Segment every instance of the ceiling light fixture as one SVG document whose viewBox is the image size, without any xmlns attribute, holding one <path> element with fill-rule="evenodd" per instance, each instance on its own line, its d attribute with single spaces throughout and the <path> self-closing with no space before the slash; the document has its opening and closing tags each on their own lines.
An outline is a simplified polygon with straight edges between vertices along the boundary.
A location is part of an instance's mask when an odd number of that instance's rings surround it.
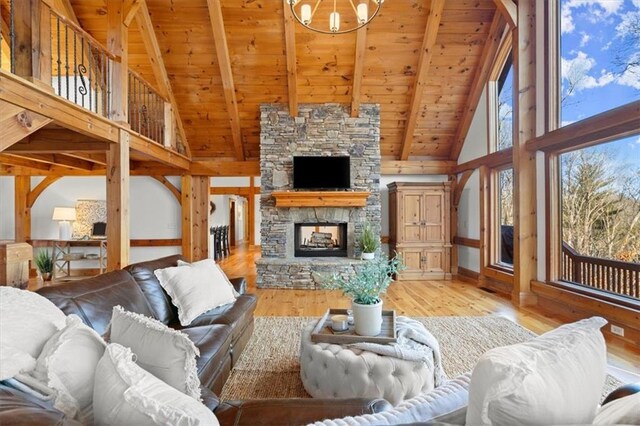
<svg viewBox="0 0 640 426">
<path fill-rule="evenodd" d="M 329 34 L 343 34 L 355 31 L 367 25 L 376 17 L 380 10 L 384 0 L 316 0 L 312 7 L 313 0 L 287 0 L 293 15 L 297 21 L 307 28 L 320 33 Z M 341 15 L 345 19 L 341 23 Z"/>
</svg>

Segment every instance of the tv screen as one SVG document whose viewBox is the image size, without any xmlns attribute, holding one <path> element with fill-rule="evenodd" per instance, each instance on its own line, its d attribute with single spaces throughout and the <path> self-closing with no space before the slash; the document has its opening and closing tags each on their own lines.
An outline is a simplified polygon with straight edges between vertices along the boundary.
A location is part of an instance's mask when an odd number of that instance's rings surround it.
<svg viewBox="0 0 640 426">
<path fill-rule="evenodd" d="M 350 158 L 346 156 L 323 157 L 313 156 L 296 156 L 293 160 L 293 173 L 294 189 L 349 189 L 351 185 L 350 180 Z"/>
</svg>

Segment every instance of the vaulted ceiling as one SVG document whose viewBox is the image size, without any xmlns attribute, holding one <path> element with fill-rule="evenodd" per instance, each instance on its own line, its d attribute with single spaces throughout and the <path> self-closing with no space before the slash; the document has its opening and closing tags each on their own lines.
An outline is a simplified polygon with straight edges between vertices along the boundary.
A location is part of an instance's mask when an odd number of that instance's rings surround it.
<svg viewBox="0 0 640 426">
<path fill-rule="evenodd" d="M 246 159 L 259 158 L 260 103 L 289 103 L 289 79 L 287 71 L 287 53 L 285 30 L 285 2 L 280 0 L 146 0 L 151 19 L 193 158 L 237 158 L 242 154 Z M 476 105 L 467 105 L 477 85 L 489 34 L 501 34 L 505 24 L 499 19 L 494 0 L 387 0 L 379 14 L 367 27 L 362 54 L 362 79 L 355 79 L 360 91 L 359 102 L 381 104 L 381 152 L 386 159 L 450 158 L 462 126 L 470 121 L 470 112 Z M 298 103 L 333 103 L 352 104 L 356 63 L 356 33 L 332 36 L 313 32 L 295 23 L 295 80 L 295 95 Z M 70 0 L 81 25 L 102 43 L 106 37 L 106 0 Z M 152 84 L 156 84 L 151 62 L 135 19 L 129 29 L 129 65 Z M 228 83 L 228 75 L 221 74 L 221 65 L 231 71 L 238 111 L 239 133 L 235 142 L 232 115 L 227 110 L 230 93 L 222 83 Z M 221 4 L 222 27 L 208 7 L 208 2 Z M 219 38 L 223 29 L 228 49 L 221 51 Z"/>
</svg>

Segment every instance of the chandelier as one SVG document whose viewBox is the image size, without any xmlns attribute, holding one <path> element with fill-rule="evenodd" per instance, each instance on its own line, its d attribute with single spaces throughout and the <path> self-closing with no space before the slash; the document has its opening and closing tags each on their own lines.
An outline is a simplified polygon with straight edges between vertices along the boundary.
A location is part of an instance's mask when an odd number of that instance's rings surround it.
<svg viewBox="0 0 640 426">
<path fill-rule="evenodd" d="M 287 0 L 293 15 L 297 21 L 307 28 L 320 33 L 329 34 L 343 34 L 358 30 L 366 25 L 373 20 L 380 10 L 384 0 Z"/>
</svg>

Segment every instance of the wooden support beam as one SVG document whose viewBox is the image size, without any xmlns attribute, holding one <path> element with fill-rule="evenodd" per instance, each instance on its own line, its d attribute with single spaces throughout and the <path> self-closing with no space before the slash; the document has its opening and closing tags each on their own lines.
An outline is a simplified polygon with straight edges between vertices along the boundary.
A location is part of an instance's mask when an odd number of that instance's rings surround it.
<svg viewBox="0 0 640 426">
<path fill-rule="evenodd" d="M 181 223 L 182 255 L 188 261 L 192 261 L 192 233 L 191 231 L 193 219 L 192 208 L 192 186 L 193 176 L 189 175 L 183 175 L 181 181 L 181 216 L 182 218 Z"/>
<path fill-rule="evenodd" d="M 47 164 L 65 166 L 73 169 L 88 170 L 92 170 L 94 166 L 94 163 L 88 161 L 70 157 L 63 154 L 51 154 L 11 153 L 9 155 Z"/>
<path fill-rule="evenodd" d="M 13 145 L 24 139 L 52 121 L 52 120 L 37 113 L 26 110 L 18 106 L 9 103 L 5 101 L 0 101 L 0 128 L 2 128 L 2 136 L 0 139 L 0 151 L 4 151 Z"/>
<path fill-rule="evenodd" d="M 193 161 L 191 165 L 190 172 L 194 174 L 210 176 L 260 176 L 260 166 L 258 161 Z"/>
<path fill-rule="evenodd" d="M 143 0 L 124 0 L 123 14 L 124 16 L 123 22 L 126 27 L 130 27 L 130 25 L 136 15 L 138 11 L 141 6 Z"/>
<path fill-rule="evenodd" d="M 504 29 L 506 24 L 501 14 L 496 11 L 490 29 L 489 34 L 479 61 L 480 66 L 476 70 L 467 101 L 454 138 L 454 143 L 451 150 L 450 159 L 457 160 L 467 135 L 479 101 L 490 74 L 494 59 L 498 50 Z"/>
<path fill-rule="evenodd" d="M 185 147 L 187 156 L 190 157 L 191 153 L 189 145 L 184 129 L 170 81 L 165 65 L 162 54 L 151 19 L 147 5 L 145 0 L 140 0 L 140 4 L 136 18 L 137 25 L 150 61 L 153 73 L 157 83 L 159 93 L 168 100 L 171 105 L 171 109 L 182 143 Z"/>
<path fill-rule="evenodd" d="M 59 13 L 63 16 L 70 20 L 77 25 L 80 26 L 80 23 L 72 6 L 70 0 L 55 0 L 53 3 L 53 8 Z"/>
<path fill-rule="evenodd" d="M 367 26 L 365 26 L 356 31 L 356 46 L 355 51 L 354 72 L 352 86 L 351 117 L 358 117 L 359 113 L 362 82 L 363 77 L 366 47 Z"/>
<path fill-rule="evenodd" d="M 531 282 L 537 278 L 537 259 L 536 170 L 536 153 L 526 150 L 526 143 L 536 138 L 536 69 L 534 65 L 536 61 L 536 0 L 518 0 L 518 25 L 513 31 L 514 91 L 517 95 L 514 100 L 513 153 L 514 198 L 514 257 L 512 302 L 517 305 L 528 305 L 536 302 L 535 296 L 531 291 Z"/>
<path fill-rule="evenodd" d="M 46 176 L 33 190 L 29 191 L 27 198 L 27 206 L 29 209 L 33 207 L 34 203 L 44 190 L 57 181 L 62 177 L 60 176 Z"/>
<path fill-rule="evenodd" d="M 108 148 L 108 144 L 102 141 L 97 140 L 76 132 L 67 130 L 42 129 L 29 135 L 29 138 L 12 146 L 5 151 L 8 153 L 12 152 L 19 153 L 98 153 L 104 153 Z"/>
<path fill-rule="evenodd" d="M 251 189 L 250 187 L 215 187 L 211 186 L 210 189 L 210 195 L 236 195 L 245 197 L 249 196 Z M 257 190 L 259 194 L 259 186 Z M 254 194 L 256 190 L 254 187 Z"/>
<path fill-rule="evenodd" d="M 381 175 L 398 175 L 416 174 L 421 175 L 425 174 L 438 175 L 442 174 L 447 175 L 452 173 L 456 162 L 447 160 L 431 160 L 409 161 L 405 161 L 383 160 L 381 163 Z"/>
<path fill-rule="evenodd" d="M 428 71 L 433 54 L 433 50 L 436 40 L 445 0 L 432 0 L 431 3 L 423 41 L 418 62 L 418 66 L 409 109 L 408 119 L 405 128 L 401 151 L 400 160 L 407 160 L 410 154 L 414 134 L 426 83 Z"/>
<path fill-rule="evenodd" d="M 512 163 L 513 154 L 513 150 L 510 146 L 509 148 L 486 155 L 455 166 L 454 173 L 458 174 L 470 170 L 474 170 L 484 165 L 488 167 L 494 168 Z"/>
<path fill-rule="evenodd" d="M 181 203 L 181 191 L 170 182 L 166 177 L 159 175 L 149 176 L 159 182 L 169 190 L 179 203 Z"/>
<path fill-rule="evenodd" d="M 501 13 L 511 29 L 514 29 L 517 25 L 517 17 L 518 13 L 517 11 L 517 7 L 513 0 L 493 0 L 499 12 Z"/>
<path fill-rule="evenodd" d="M 14 184 L 15 188 L 15 233 L 14 238 L 16 242 L 25 242 L 31 238 L 31 209 L 28 203 L 28 196 L 31 190 L 31 180 L 30 176 L 16 176 Z"/>
<path fill-rule="evenodd" d="M 255 245 L 255 228 L 256 206 L 255 197 L 256 193 L 255 180 L 253 176 L 250 179 L 249 195 L 247 196 L 248 202 L 248 221 L 249 245 Z"/>
<path fill-rule="evenodd" d="M 105 168 L 106 166 L 106 154 L 98 153 L 70 153 L 68 152 L 64 154 L 68 157 L 75 158 L 93 163 L 94 165 L 92 169 L 96 167 L 96 165 Z"/>
<path fill-rule="evenodd" d="M 185 156 L 165 148 L 165 147 L 145 137 L 131 133 L 130 138 L 130 148 L 137 153 L 143 154 L 150 158 L 172 167 L 188 170 L 191 165 L 190 160 Z"/>
<path fill-rule="evenodd" d="M 240 121 L 234 83 L 225 30 L 220 0 L 207 0 L 208 9 L 213 33 L 217 59 L 220 70 L 227 112 L 228 111 L 233 143 L 237 160 L 244 161 L 245 159 L 240 126 Z"/>
<path fill-rule="evenodd" d="M 128 125 L 128 29 L 124 23 L 125 13 L 123 0 L 106 0 L 107 12 L 107 50 L 115 56 L 120 58 L 120 62 L 114 61 L 112 64 L 112 70 L 110 74 L 110 84 L 111 96 L 109 106 L 108 116 L 111 120 L 124 125 Z"/>
<path fill-rule="evenodd" d="M 190 261 L 197 261 L 208 257 L 208 250 L 209 230 L 208 223 L 209 201 L 209 178 L 204 176 L 198 176 L 186 175 L 182 177 L 181 203 L 182 207 L 182 255 Z"/>
<path fill-rule="evenodd" d="M 7 165 L 11 165 L 29 169 L 39 170 L 46 173 L 44 174 L 49 174 L 51 167 L 50 165 L 35 161 L 6 154 L 0 154 L 0 164 Z M 16 175 L 24 174 L 34 175 L 31 170 L 26 170 L 27 174 L 22 171 L 17 171 Z"/>
<path fill-rule="evenodd" d="M 289 107 L 290 115 L 293 117 L 297 116 L 298 110 L 297 81 L 297 64 L 296 51 L 295 30 L 296 24 L 287 0 L 283 0 L 284 27 L 285 33 L 285 43 L 287 70 Z"/>
<path fill-rule="evenodd" d="M 465 186 L 474 171 L 472 170 L 468 170 L 463 173 L 457 181 L 455 188 L 452 195 L 453 205 L 457 207 L 458 206 Z"/>
<path fill-rule="evenodd" d="M 107 156 L 106 184 L 107 212 L 107 270 L 111 271 L 121 269 L 128 265 L 129 259 L 130 236 L 129 227 L 129 192 L 130 184 L 129 161 L 129 133 L 124 130 L 119 131 L 120 140 L 118 144 L 111 144 Z"/>
</svg>

